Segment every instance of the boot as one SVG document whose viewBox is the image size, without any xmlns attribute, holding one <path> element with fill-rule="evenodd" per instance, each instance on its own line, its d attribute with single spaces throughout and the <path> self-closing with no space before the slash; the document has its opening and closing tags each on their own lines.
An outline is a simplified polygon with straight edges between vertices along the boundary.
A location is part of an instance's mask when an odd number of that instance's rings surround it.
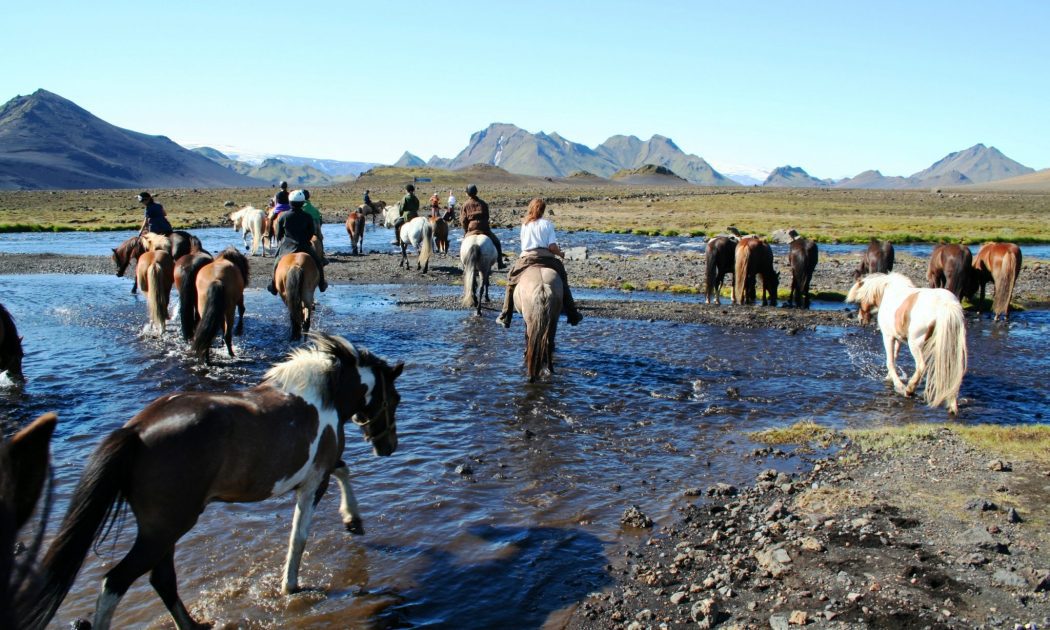
<svg viewBox="0 0 1050 630">
<path fill-rule="evenodd" d="M 574 326 L 578 325 L 582 320 L 583 318 L 582 314 L 577 310 L 574 299 L 569 289 L 567 283 L 564 288 L 563 297 L 563 310 L 566 314 L 569 325 Z"/>
<path fill-rule="evenodd" d="M 514 285 L 508 285 L 507 288 L 503 308 L 497 320 L 504 328 L 509 328 L 511 323 L 513 312 L 513 299 Z"/>
<path fill-rule="evenodd" d="M 274 295 L 278 295 L 278 292 L 276 288 L 275 283 L 273 279 L 271 279 L 271 281 L 267 287 L 267 289 L 270 293 Z"/>
</svg>

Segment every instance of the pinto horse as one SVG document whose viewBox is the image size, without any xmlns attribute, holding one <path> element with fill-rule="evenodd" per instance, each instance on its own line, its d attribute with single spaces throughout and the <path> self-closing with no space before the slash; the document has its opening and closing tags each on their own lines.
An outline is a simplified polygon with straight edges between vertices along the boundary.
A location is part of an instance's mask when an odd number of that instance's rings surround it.
<svg viewBox="0 0 1050 630">
<path fill-rule="evenodd" d="M 741 239 L 735 249 L 735 264 L 733 302 L 739 304 L 754 304 L 756 300 L 756 276 L 761 276 L 763 288 L 762 305 L 776 306 L 779 276 L 774 267 L 774 259 L 771 247 L 758 237 L 749 236 Z"/>
<path fill-rule="evenodd" d="M 490 301 L 489 294 L 489 286 L 492 266 L 496 263 L 497 252 L 494 244 L 486 234 L 473 233 L 464 237 L 461 243 L 460 257 L 463 268 L 463 294 L 461 302 L 464 307 L 476 309 L 476 314 L 481 316 L 481 302 L 483 297 L 486 302 Z"/>
<path fill-rule="evenodd" d="M 37 600 L 41 584 L 32 567 L 41 544 L 50 507 L 50 490 L 46 495 L 35 537 L 26 550 L 16 557 L 15 552 L 17 534 L 29 519 L 39 498 L 48 484 L 49 474 L 49 443 L 58 418 L 52 412 L 38 418 L 0 446 L 0 628 L 17 628 L 30 627 L 26 618 L 26 609 Z"/>
<path fill-rule="evenodd" d="M 891 241 L 880 241 L 876 238 L 872 237 L 866 250 L 862 256 L 858 267 L 854 273 L 855 281 L 870 273 L 888 273 L 892 271 L 894 263 L 894 249 Z"/>
<path fill-rule="evenodd" d="M 184 255 L 175 261 L 174 276 L 174 285 L 179 295 L 179 310 L 182 335 L 185 340 L 191 340 L 200 318 L 197 301 L 196 277 L 201 268 L 213 261 L 211 254 L 203 251 Z"/>
<path fill-rule="evenodd" d="M 917 289 L 908 277 L 898 273 L 882 274 L 875 273 L 864 277 L 852 286 L 845 301 L 860 304 L 859 319 L 867 325 L 872 311 L 878 310 L 877 321 L 882 334 L 886 354 L 887 380 L 893 381 L 895 392 L 908 397 L 913 395 L 921 379 L 926 375 L 925 402 L 932 407 L 946 405 L 950 414 L 958 414 L 958 395 L 967 365 L 966 333 L 963 312 L 959 299 L 948 290 L 939 288 Z M 915 372 L 905 385 L 897 371 L 896 360 L 901 343 L 906 341 L 915 362 Z"/>
<path fill-rule="evenodd" d="M 275 276 L 275 285 L 289 312 L 291 329 L 290 341 L 297 341 L 301 339 L 304 332 L 309 332 L 314 308 L 314 293 L 319 281 L 319 272 L 313 258 L 307 253 L 292 253 L 282 257 L 278 264 Z"/>
<path fill-rule="evenodd" d="M 6 371 L 11 379 L 18 381 L 23 381 L 22 362 L 24 355 L 19 334 L 13 318 L 4 306 L 0 303 L 0 372 Z"/>
<path fill-rule="evenodd" d="M 439 217 L 431 217 L 429 220 L 432 226 L 434 235 L 435 249 L 438 253 L 447 256 L 449 247 L 449 227 L 447 222 L 443 219 Z"/>
<path fill-rule="evenodd" d="M 927 276 L 930 288 L 944 288 L 953 293 L 960 300 L 969 285 L 969 276 L 972 263 L 972 253 L 966 245 L 940 244 L 933 249 L 928 267 Z"/>
<path fill-rule="evenodd" d="M 168 307 L 171 288 L 174 281 L 174 262 L 171 254 L 163 248 L 145 252 L 138 257 L 136 273 L 137 283 L 146 295 L 147 307 L 150 327 L 154 329 L 159 328 L 161 335 L 166 331 L 166 324 L 168 317 Z"/>
<path fill-rule="evenodd" d="M 736 240 L 725 236 L 720 236 L 708 240 L 705 250 L 705 302 L 710 305 L 713 295 L 715 304 L 720 304 L 720 291 L 726 275 L 734 272 Z"/>
<path fill-rule="evenodd" d="M 255 502 L 296 490 L 296 502 L 281 589 L 286 595 L 299 590 L 298 573 L 313 514 L 331 476 L 335 478 L 342 492 L 340 512 L 344 524 L 351 533 L 363 534 L 362 520 L 350 484 L 348 467 L 341 459 L 345 444 L 344 428 L 348 421 L 358 425 L 377 456 L 391 455 L 397 448 L 396 411 L 400 398 L 394 386 L 404 364 L 393 365 L 337 336 L 315 335 L 311 347 L 296 349 L 288 360 L 271 368 L 260 385 L 247 390 L 220 393 L 182 392 L 157 398 L 122 427 L 106 436 L 91 457 L 69 503 L 69 510 L 41 565 L 44 591 L 33 603 L 26 618 L 27 627 L 44 627 L 69 591 L 89 549 L 103 541 L 123 504 L 129 505 L 138 525 L 135 542 L 125 557 L 106 573 L 94 615 L 93 629 L 107 630 L 119 601 L 133 582 L 145 573 L 179 628 L 199 628 L 178 596 L 174 562 L 176 542 L 192 528 L 207 505 L 213 502 Z"/>
<path fill-rule="evenodd" d="M 210 364 L 210 345 L 221 326 L 224 332 L 223 337 L 230 357 L 234 356 L 232 341 L 233 334 L 241 335 L 243 331 L 243 317 L 245 309 L 243 295 L 244 290 L 249 282 L 249 264 L 247 258 L 233 247 L 229 247 L 216 257 L 214 261 L 200 269 L 195 281 L 198 300 L 197 310 L 200 314 L 200 322 L 194 335 L 192 345 L 194 353 L 205 362 Z M 234 312 L 236 308 L 239 316 L 236 328 L 234 328 Z"/>
<path fill-rule="evenodd" d="M 818 261 L 818 248 L 817 243 L 809 239 L 802 238 L 793 240 L 790 244 L 788 258 L 792 273 L 792 281 L 788 304 L 801 308 L 809 308 L 811 300 L 810 293 L 810 286 L 813 274 Z"/>
<path fill-rule="evenodd" d="M 249 250 L 252 257 L 261 249 L 262 257 L 266 256 L 267 249 L 270 244 L 269 231 L 266 226 L 267 216 L 265 211 L 248 205 L 230 214 L 230 218 L 233 223 L 233 230 L 240 230 L 245 248 Z M 249 249 L 248 244 L 249 235 L 251 235 L 251 245 Z"/>
<path fill-rule="evenodd" d="M 400 241 L 401 257 L 398 268 L 404 267 L 407 271 L 410 267 L 407 251 L 410 244 L 418 251 L 417 268 L 424 274 L 428 273 L 430 259 L 434 248 L 434 229 L 429 219 L 422 217 L 417 217 L 401 225 L 400 231 Z"/>
<path fill-rule="evenodd" d="M 1021 249 L 1015 244 L 1003 242 L 988 242 L 983 245 L 973 260 L 971 272 L 972 285 L 970 290 L 971 296 L 979 286 L 980 292 L 979 309 L 984 304 L 986 283 L 992 281 L 995 289 L 993 308 L 993 322 L 1002 316 L 1004 320 L 1008 318 L 1009 305 L 1015 283 L 1020 271 L 1022 263 Z"/>
<path fill-rule="evenodd" d="M 555 270 L 535 265 L 522 272 L 514 294 L 514 307 L 522 316 L 525 323 L 525 362 L 529 377 L 529 382 L 535 382 L 545 366 L 552 375 L 554 364 L 553 359 L 558 320 L 562 310 L 563 294 L 563 286 L 560 276 Z"/>
<path fill-rule="evenodd" d="M 365 229 L 365 216 L 359 209 L 349 213 L 346 223 L 346 229 L 350 242 L 352 250 L 352 255 L 356 256 L 363 253 L 363 241 Z"/>
</svg>

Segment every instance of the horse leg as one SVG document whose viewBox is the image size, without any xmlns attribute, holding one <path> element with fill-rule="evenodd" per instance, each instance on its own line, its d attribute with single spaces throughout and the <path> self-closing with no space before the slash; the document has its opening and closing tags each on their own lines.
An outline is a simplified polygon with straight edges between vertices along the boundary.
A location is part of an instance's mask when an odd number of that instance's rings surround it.
<svg viewBox="0 0 1050 630">
<path fill-rule="evenodd" d="M 135 580 L 158 565 L 166 554 L 172 553 L 174 543 L 167 545 L 145 538 L 140 533 L 128 554 L 112 569 L 103 578 L 103 589 L 97 601 L 92 627 L 96 630 L 108 630 L 111 624 L 113 615 L 120 600 Z"/>
<path fill-rule="evenodd" d="M 225 317 L 223 338 L 227 348 L 229 357 L 233 357 L 235 356 L 232 345 L 232 341 L 234 326 L 234 308 L 228 309 Z"/>
<path fill-rule="evenodd" d="M 238 320 L 237 325 L 234 332 L 237 336 L 241 336 L 243 333 L 243 318 L 245 310 L 243 295 L 243 292 L 237 305 L 239 317 Z"/>
<path fill-rule="evenodd" d="M 361 535 L 365 533 L 356 498 L 351 487 L 348 468 L 341 460 L 332 473 L 340 487 L 341 497 L 339 511 L 342 517 L 342 521 L 348 532 L 357 535 Z"/>
<path fill-rule="evenodd" d="M 923 340 L 915 337 L 909 336 L 908 343 L 910 351 L 914 359 L 915 365 L 915 371 L 912 377 L 908 381 L 903 394 L 908 397 L 913 396 L 919 383 L 923 376 L 926 369 L 926 364 L 924 355 L 922 351 L 923 347 Z"/>
<path fill-rule="evenodd" d="M 892 333 L 886 334 L 884 333 L 883 337 L 886 356 L 887 375 L 886 380 L 890 380 L 894 385 L 895 392 L 903 393 L 904 389 L 904 385 L 897 372 L 895 364 L 900 345 L 900 343 Z"/>
<path fill-rule="evenodd" d="M 315 507 L 315 495 L 318 485 L 316 479 L 312 483 L 303 484 L 296 492 L 296 503 L 289 543 L 289 547 L 282 584 L 282 592 L 287 595 L 299 591 L 298 574 L 302 555 L 308 535 Z"/>
<path fill-rule="evenodd" d="M 176 625 L 181 630 L 191 629 L 200 630 L 211 628 L 212 624 L 202 624 L 194 621 L 178 595 L 177 584 L 174 562 L 174 549 L 154 567 L 151 573 L 150 582 L 166 606 Z"/>
</svg>

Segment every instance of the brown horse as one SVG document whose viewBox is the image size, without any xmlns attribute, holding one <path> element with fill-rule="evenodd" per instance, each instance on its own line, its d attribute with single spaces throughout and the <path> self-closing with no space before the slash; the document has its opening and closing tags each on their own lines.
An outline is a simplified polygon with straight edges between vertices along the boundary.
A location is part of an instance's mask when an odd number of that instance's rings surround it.
<svg viewBox="0 0 1050 630">
<path fill-rule="evenodd" d="M 855 281 L 870 273 L 888 273 L 892 271 L 894 263 L 894 249 L 891 241 L 880 241 L 873 237 L 861 259 L 859 266 L 854 273 Z"/>
<path fill-rule="evenodd" d="M 360 514 L 350 485 L 348 468 L 341 458 L 345 444 L 345 424 L 356 423 L 377 456 L 388 456 L 397 449 L 396 411 L 400 398 L 394 386 L 404 364 L 393 365 L 338 336 L 316 335 L 311 346 L 294 351 L 288 360 L 271 368 L 260 385 L 247 390 L 217 393 L 183 392 L 161 396 L 104 439 L 92 455 L 71 498 L 65 518 L 41 564 L 42 591 L 25 615 L 26 627 L 45 627 L 72 586 L 90 548 L 103 542 L 124 505 L 129 505 L 137 523 L 136 539 L 127 555 L 105 574 L 94 617 L 94 630 L 108 629 L 119 601 L 134 581 L 149 571 L 150 581 L 179 628 L 201 628 L 179 598 L 174 561 L 177 541 L 193 527 L 204 509 L 212 502 L 256 502 L 295 490 L 296 502 L 281 591 L 289 595 L 299 589 L 298 573 L 314 510 L 333 476 L 341 489 L 340 513 L 345 527 L 354 534 L 364 533 Z"/>
<path fill-rule="evenodd" d="M 116 277 L 123 277 L 126 270 L 132 260 L 137 258 L 148 249 L 141 235 L 128 238 L 116 248 L 112 249 L 112 258 L 117 268 Z M 172 256 L 175 261 L 188 253 L 205 252 L 199 239 L 185 231 L 176 231 L 166 237 L 168 241 L 167 245 L 162 245 Z M 136 275 L 131 292 L 136 294 L 139 284 L 138 279 Z"/>
<path fill-rule="evenodd" d="M 710 304 L 713 296 L 716 304 L 720 304 L 720 291 L 726 275 L 734 272 L 736 240 L 724 236 L 720 236 L 707 240 L 705 258 L 706 262 L 705 269 L 706 280 L 705 285 L 705 303 Z"/>
<path fill-rule="evenodd" d="M 22 362 L 24 355 L 19 334 L 13 318 L 4 306 L 0 303 L 0 372 L 6 371 L 11 379 L 18 381 L 24 381 L 24 376 L 22 370 Z"/>
<path fill-rule="evenodd" d="M 927 277 L 930 288 L 945 288 L 961 299 L 969 284 L 969 276 L 972 263 L 972 253 L 966 245 L 946 244 L 940 244 L 933 249 L 928 266 Z"/>
<path fill-rule="evenodd" d="M 203 251 L 185 255 L 175 261 L 174 278 L 174 285 L 179 295 L 179 308 L 181 327 L 183 338 L 188 341 L 192 339 L 200 316 L 197 303 L 196 277 L 202 267 L 212 262 L 214 258 L 208 253 Z"/>
<path fill-rule="evenodd" d="M 200 269 L 195 281 L 198 298 L 197 310 L 200 314 L 200 321 L 192 342 L 193 351 L 200 358 L 210 364 L 210 345 L 221 326 L 224 332 L 223 337 L 230 357 L 234 356 L 232 345 L 232 337 L 235 332 L 239 336 L 243 331 L 243 317 L 245 309 L 243 295 L 244 290 L 249 282 L 249 270 L 247 258 L 232 246 L 219 254 L 214 261 Z M 239 318 L 235 329 L 233 324 L 235 308 L 238 312 Z"/>
<path fill-rule="evenodd" d="M 361 216 L 371 216 L 373 227 L 375 227 L 377 223 L 377 219 L 383 216 L 383 211 L 386 209 L 387 205 L 384 201 L 373 201 L 371 206 L 364 204 L 359 205 L 357 211 L 363 215 Z"/>
<path fill-rule="evenodd" d="M 429 220 L 432 226 L 433 230 L 435 245 L 435 251 L 440 254 L 447 256 L 449 247 L 449 227 L 447 222 L 443 219 L 439 217 L 430 217 Z"/>
<path fill-rule="evenodd" d="M 33 566 L 41 544 L 50 507 L 50 490 L 46 495 L 37 532 L 29 546 L 16 557 L 15 552 L 17 534 L 30 518 L 49 478 L 49 443 L 58 418 L 52 412 L 42 416 L 15 434 L 13 438 L 0 446 L 0 628 L 28 628 L 27 610 L 39 597 L 41 585 Z"/>
<path fill-rule="evenodd" d="M 1015 283 L 1022 265 L 1022 257 L 1021 250 L 1016 244 L 1003 242 L 988 242 L 982 246 L 972 263 L 972 279 L 970 291 L 971 296 L 979 286 L 980 292 L 979 309 L 984 304 L 986 283 L 992 281 L 995 289 L 993 308 L 993 321 L 998 320 L 1000 314 L 1004 319 L 1008 318 L 1009 305 Z"/>
<path fill-rule="evenodd" d="M 151 328 L 159 328 L 161 334 L 165 333 L 171 287 L 174 281 L 174 262 L 171 254 L 162 249 L 147 251 L 138 257 L 136 275 L 138 284 L 146 295 L 147 309 Z"/>
<path fill-rule="evenodd" d="M 754 304 L 756 300 L 756 276 L 761 276 L 763 286 L 762 305 L 776 306 L 779 276 L 774 267 L 774 259 L 771 247 L 758 237 L 749 236 L 741 239 L 735 250 L 735 262 L 733 302 L 739 304 Z"/>
<path fill-rule="evenodd" d="M 352 249 L 352 255 L 356 256 L 363 253 L 363 241 L 365 229 L 365 216 L 359 209 L 349 213 L 346 223 L 346 229 Z"/>
<path fill-rule="evenodd" d="M 275 277 L 275 285 L 289 311 L 292 341 L 300 340 L 304 332 L 309 332 L 314 308 L 314 293 L 319 280 L 319 273 L 312 257 L 304 252 L 284 255 L 279 262 Z"/>
<path fill-rule="evenodd" d="M 813 273 L 818 262 L 818 245 L 810 239 L 800 238 L 790 242 L 788 258 L 792 273 L 792 281 L 788 304 L 801 308 L 809 308 L 811 300 L 810 293 L 810 286 Z"/>
<path fill-rule="evenodd" d="M 560 276 L 555 270 L 538 266 L 532 266 L 522 272 L 514 296 L 514 305 L 525 321 L 525 362 L 530 382 L 535 382 L 544 367 L 553 375 L 555 340 L 559 316 L 562 310 L 563 288 Z"/>
</svg>

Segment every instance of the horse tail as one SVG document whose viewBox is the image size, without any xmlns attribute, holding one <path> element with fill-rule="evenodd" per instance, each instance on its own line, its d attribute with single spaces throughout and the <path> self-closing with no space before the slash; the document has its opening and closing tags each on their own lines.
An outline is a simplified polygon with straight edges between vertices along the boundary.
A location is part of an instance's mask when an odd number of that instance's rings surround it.
<svg viewBox="0 0 1050 630">
<path fill-rule="evenodd" d="M 192 349 L 197 357 L 206 360 L 212 341 L 225 321 L 225 291 L 223 285 L 217 281 L 211 283 L 207 288 L 204 308 L 192 342 Z"/>
<path fill-rule="evenodd" d="M 101 543 L 122 511 L 124 483 L 132 476 L 132 468 L 142 443 L 135 430 L 123 428 L 115 431 L 105 438 L 90 459 L 70 500 L 68 509 L 61 526 L 41 564 L 40 575 L 41 588 L 38 595 L 19 616 L 26 628 L 43 628 L 53 617 L 73 584 L 87 554 L 93 544 Z"/>
<path fill-rule="evenodd" d="M 422 241 L 418 264 L 422 264 L 426 269 L 433 252 L 434 242 L 434 231 L 433 226 L 429 220 L 424 220 L 422 231 Z"/>
<path fill-rule="evenodd" d="M 264 221 L 262 215 L 256 214 L 252 219 L 251 231 L 252 233 L 252 246 L 250 252 L 252 256 L 256 256 L 263 237 L 263 225 Z"/>
<path fill-rule="evenodd" d="M 560 313 L 554 312 L 553 303 L 553 292 L 549 285 L 542 283 L 536 287 L 532 295 L 524 297 L 535 302 L 534 308 L 528 310 L 528 315 L 525 322 L 527 331 L 525 362 L 531 383 L 540 374 L 550 351 L 550 327 Z"/>
<path fill-rule="evenodd" d="M 737 247 L 736 251 L 734 277 L 733 303 L 738 304 L 745 304 L 747 298 L 745 294 L 748 264 L 751 252 L 751 247 Z"/>
<path fill-rule="evenodd" d="M 302 297 L 303 281 L 303 269 L 296 264 L 288 268 L 285 278 L 285 293 L 287 306 L 289 310 L 292 340 L 298 340 L 302 337 L 303 315 L 303 301 Z"/>
<path fill-rule="evenodd" d="M 147 307 L 150 321 L 158 323 L 163 331 L 168 315 L 168 292 L 164 291 L 163 287 L 165 282 L 164 271 L 159 263 L 154 262 L 147 268 L 147 276 L 149 288 L 149 293 L 147 303 Z"/>
<path fill-rule="evenodd" d="M 463 296 L 461 302 L 462 305 L 469 308 L 474 306 L 474 297 L 477 271 L 481 254 L 481 249 L 479 244 L 475 240 L 470 246 L 463 261 L 463 279 L 464 285 Z"/>
<path fill-rule="evenodd" d="M 1008 250 L 1001 259 L 1001 263 L 995 274 L 993 281 L 995 285 L 995 295 L 993 305 L 993 312 L 996 317 L 1008 314 L 1009 305 L 1016 279 L 1019 273 L 1020 263 L 1020 253 L 1019 248 L 1016 252 Z"/>
<path fill-rule="evenodd" d="M 957 400 L 962 380 L 967 368 L 967 354 L 966 335 L 963 311 L 960 303 L 956 298 L 936 304 L 937 311 L 932 332 L 923 345 L 922 352 L 928 369 L 924 396 L 926 403 L 932 408 L 948 402 L 950 412 L 957 409 Z"/>
<path fill-rule="evenodd" d="M 177 289 L 179 296 L 179 307 L 182 335 L 185 340 L 193 339 L 195 323 L 195 315 L 194 310 L 197 304 L 196 276 L 200 266 L 196 265 L 191 265 L 190 269 L 186 270 L 180 275 Z"/>
</svg>

